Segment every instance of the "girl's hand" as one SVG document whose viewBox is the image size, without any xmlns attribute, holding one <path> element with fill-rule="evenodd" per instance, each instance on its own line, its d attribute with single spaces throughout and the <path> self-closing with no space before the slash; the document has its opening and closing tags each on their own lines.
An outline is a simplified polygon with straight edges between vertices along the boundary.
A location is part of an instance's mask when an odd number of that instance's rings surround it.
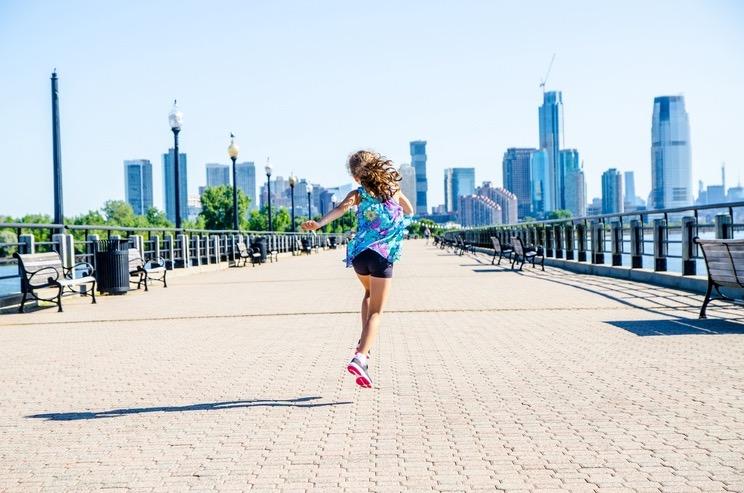
<svg viewBox="0 0 744 493">
<path fill-rule="evenodd" d="M 314 231 L 321 228 L 321 227 L 316 221 L 312 220 L 308 220 L 301 224 L 301 228 L 306 231 Z"/>
</svg>

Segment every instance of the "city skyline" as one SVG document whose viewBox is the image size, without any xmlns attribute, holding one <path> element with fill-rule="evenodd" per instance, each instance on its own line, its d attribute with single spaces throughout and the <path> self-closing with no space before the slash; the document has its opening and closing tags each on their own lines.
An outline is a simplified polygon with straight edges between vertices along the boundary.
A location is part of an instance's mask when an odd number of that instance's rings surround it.
<svg viewBox="0 0 744 493">
<path fill-rule="evenodd" d="M 263 163 L 269 154 L 279 174 L 294 171 L 322 184 L 348 182 L 344 158 L 357 148 L 374 148 L 400 164 L 409 161 L 409 141 L 419 138 L 427 141 L 427 176 L 433 180 L 454 162 L 472 163 L 479 177 L 503 185 L 501 158 L 509 147 L 535 147 L 538 133 L 535 111 L 543 99 L 538 86 L 553 52 L 557 56 L 545 90 L 562 92 L 566 148 L 578 148 L 585 165 L 588 201 L 601 195 L 600 174 L 610 167 L 634 172 L 636 193 L 645 199 L 651 188 L 650 133 L 651 104 L 656 96 L 684 94 L 690 119 L 692 179 L 716 184 L 721 161 L 727 163 L 730 183 L 737 183 L 744 170 L 738 147 L 744 103 L 737 95 L 744 82 L 744 63 L 737 47 L 744 45 L 743 7 L 735 2 L 628 2 L 616 7 L 579 2 L 559 6 L 542 1 L 530 6 L 503 6 L 477 1 L 460 7 L 414 2 L 404 5 L 357 6 L 331 2 L 312 7 L 298 3 L 288 17 L 285 9 L 225 2 L 210 8 L 178 4 L 116 6 L 94 9 L 74 0 L 64 5 L 5 3 L 0 7 L 0 101 L 5 111 L 0 123 L 0 166 L 0 209 L 1 213 L 52 212 L 51 202 L 27 206 L 17 186 L 28 172 L 38 177 L 40 190 L 51 190 L 48 76 L 55 65 L 60 71 L 63 179 L 67 191 L 88 179 L 102 185 L 86 194 L 65 193 L 66 214 L 84 213 L 111 198 L 124 199 L 120 163 L 135 155 L 155 162 L 172 141 L 165 117 L 175 96 L 185 114 L 181 148 L 189 157 L 189 176 L 199 176 L 198 163 L 224 162 L 229 132 L 234 131 L 241 146 L 241 160 Z M 230 39 L 206 24 L 226 17 L 251 19 L 245 36 Z M 371 44 L 349 20 L 362 16 L 381 28 L 384 40 Z M 537 36 L 511 43 L 516 34 L 539 18 L 552 19 Z M 242 53 L 231 78 L 210 77 L 232 53 Z M 173 14 L 183 35 L 173 44 L 161 25 Z M 440 186 L 427 187 L 427 210 L 444 202 Z M 162 187 L 154 186 L 154 204 L 163 204 Z M 128 27 L 136 22 L 143 35 L 132 39 Z M 493 21 L 507 17 L 512 21 L 496 32 Z M 153 166 L 154 183 L 162 181 L 161 167 Z M 200 183 L 190 180 L 189 196 Z M 372 77 L 350 77 L 362 71 Z"/>
</svg>

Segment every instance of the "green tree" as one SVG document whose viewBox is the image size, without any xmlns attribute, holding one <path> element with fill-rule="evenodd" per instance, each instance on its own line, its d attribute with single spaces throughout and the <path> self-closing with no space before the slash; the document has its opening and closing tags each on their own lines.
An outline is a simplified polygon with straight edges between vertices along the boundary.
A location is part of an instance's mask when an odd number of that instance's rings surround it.
<svg viewBox="0 0 744 493">
<path fill-rule="evenodd" d="M 17 243 L 18 239 L 15 233 L 11 231 L 7 230 L 0 230 L 0 257 L 11 257 L 18 247 L 4 244 L 11 243 Z"/>
<path fill-rule="evenodd" d="M 273 211 L 272 218 L 272 226 L 274 231 L 279 232 L 283 232 L 290 231 L 291 216 L 287 208 L 282 207 L 275 211 Z"/>
<path fill-rule="evenodd" d="M 573 217 L 573 213 L 569 210 L 563 209 L 559 209 L 557 210 L 551 211 L 548 213 L 546 218 L 550 220 L 559 219 L 568 219 Z"/>
<path fill-rule="evenodd" d="M 133 227 L 137 222 L 134 212 L 130 204 L 124 201 L 118 200 L 109 200 L 104 203 L 102 212 L 106 219 L 106 224 L 114 226 Z"/>
<path fill-rule="evenodd" d="M 252 231 L 268 231 L 268 216 L 266 206 L 260 210 L 255 210 L 251 211 L 248 220 L 248 229 Z"/>
<path fill-rule="evenodd" d="M 201 197 L 202 209 L 200 216 L 204 217 L 204 222 L 207 229 L 233 229 L 233 208 L 232 187 L 224 185 L 216 187 L 210 187 L 205 189 Z M 250 203 L 250 199 L 240 190 L 238 190 L 238 215 L 240 218 L 239 226 L 244 229 L 248 223 L 246 217 L 246 213 Z"/>
<path fill-rule="evenodd" d="M 148 226 L 153 227 L 158 227 L 171 228 L 175 226 L 169 221 L 164 211 L 162 211 L 154 207 L 150 207 L 146 212 L 145 216 Z"/>
</svg>

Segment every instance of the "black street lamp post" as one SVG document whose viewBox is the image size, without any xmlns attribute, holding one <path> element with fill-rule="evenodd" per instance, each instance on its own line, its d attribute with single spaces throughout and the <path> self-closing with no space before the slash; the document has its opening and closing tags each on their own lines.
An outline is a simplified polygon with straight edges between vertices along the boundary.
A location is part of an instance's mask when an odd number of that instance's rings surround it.
<svg viewBox="0 0 744 493">
<path fill-rule="evenodd" d="M 307 189 L 308 209 L 308 220 L 312 220 L 311 205 L 311 197 L 313 189 L 313 188 L 312 184 L 308 183 L 306 189 Z"/>
<path fill-rule="evenodd" d="M 55 69 L 52 74 L 51 79 L 52 114 L 53 160 L 54 205 L 54 224 L 64 224 L 63 199 L 61 156 L 60 125 L 59 108 L 58 76 Z M 64 233 L 61 229 L 58 233 Z"/>
<path fill-rule="evenodd" d="M 234 143 L 234 134 L 230 134 L 231 141 L 228 150 L 228 154 L 232 162 L 233 202 L 233 228 L 237 233 L 239 230 L 238 201 L 236 171 L 236 162 L 240 148 Z"/>
<path fill-rule="evenodd" d="M 181 129 L 183 116 L 182 112 L 178 110 L 177 101 L 174 99 L 174 104 L 169 116 L 169 121 L 174 137 L 174 157 L 173 161 L 174 167 L 174 178 L 175 186 L 174 190 L 175 208 L 175 217 L 176 229 L 180 229 L 182 225 L 181 210 L 180 186 L 179 151 L 178 135 Z"/>
<path fill-rule="evenodd" d="M 271 189 L 270 180 L 272 173 L 272 168 L 269 161 L 269 159 L 267 156 L 267 163 L 265 167 L 265 171 L 267 178 L 267 194 L 268 216 L 268 229 L 270 232 L 273 231 L 272 224 L 271 201 Z"/>
<path fill-rule="evenodd" d="M 294 193 L 294 189 L 297 182 L 297 177 L 293 173 L 289 175 L 288 181 L 290 186 L 291 192 L 291 232 L 295 232 L 295 216 Z"/>
</svg>

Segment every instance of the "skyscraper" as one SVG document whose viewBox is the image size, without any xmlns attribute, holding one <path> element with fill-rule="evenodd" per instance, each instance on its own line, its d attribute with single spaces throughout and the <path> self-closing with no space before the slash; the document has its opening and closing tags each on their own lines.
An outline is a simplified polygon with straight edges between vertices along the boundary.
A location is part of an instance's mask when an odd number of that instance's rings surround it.
<svg viewBox="0 0 744 493">
<path fill-rule="evenodd" d="M 254 210 L 258 208 L 256 197 L 256 175 L 254 162 L 245 162 L 241 163 L 236 163 L 236 174 L 237 188 L 240 190 L 250 199 L 249 210 Z"/>
<path fill-rule="evenodd" d="M 500 206 L 495 202 L 487 197 L 480 195 L 468 195 L 459 197 L 459 201 L 457 217 L 461 225 L 467 227 L 500 224 L 502 215 Z"/>
<path fill-rule="evenodd" d="M 206 166 L 206 187 L 215 187 L 223 185 L 229 186 L 231 182 L 230 171 L 230 166 L 216 163 L 208 163 Z"/>
<path fill-rule="evenodd" d="M 485 181 L 481 186 L 476 189 L 476 194 L 480 196 L 486 197 L 499 205 L 501 217 L 498 222 L 504 224 L 514 224 L 518 222 L 518 199 L 516 195 L 502 187 L 493 187 L 490 181 Z"/>
<path fill-rule="evenodd" d="M 532 214 L 539 218 L 544 216 L 550 210 L 549 205 L 552 201 L 552 188 L 550 184 L 548 155 L 547 150 L 541 149 L 542 150 L 531 152 L 530 157 L 531 189 Z"/>
<path fill-rule="evenodd" d="M 169 152 L 162 155 L 163 167 L 165 208 L 167 218 L 171 221 L 175 223 L 175 184 L 174 167 L 175 153 L 173 148 L 169 148 Z M 188 217 L 188 201 L 187 170 L 187 155 L 184 153 L 179 153 L 179 187 L 180 211 L 182 219 Z"/>
<path fill-rule="evenodd" d="M 448 212 L 456 212 L 459 206 L 459 197 L 473 194 L 475 190 L 475 168 L 469 168 L 459 167 L 445 169 L 444 178 L 445 207 Z"/>
<path fill-rule="evenodd" d="M 622 175 L 616 168 L 611 168 L 602 174 L 602 214 L 617 213 L 623 213 Z"/>
<path fill-rule="evenodd" d="M 575 149 L 564 149 L 559 151 L 559 166 L 563 174 L 563 209 L 570 210 L 575 217 L 579 217 L 585 215 L 586 205 L 585 180 L 584 173 L 580 165 L 579 152 Z"/>
<path fill-rule="evenodd" d="M 408 198 L 412 205 L 414 211 L 417 211 L 416 171 L 410 164 L 402 163 L 399 169 L 399 173 L 402 175 L 401 188 L 402 193 Z"/>
<path fill-rule="evenodd" d="M 124 160 L 125 176 L 125 196 L 126 200 L 132 207 L 135 214 L 142 215 L 146 213 L 149 208 L 153 207 L 152 169 L 152 165 L 150 161 L 145 159 L 139 160 Z"/>
<path fill-rule="evenodd" d="M 518 217 L 522 218 L 530 215 L 532 199 L 531 183 L 530 160 L 531 154 L 538 150 L 530 148 L 508 148 L 504 155 L 502 164 L 503 174 L 504 188 L 515 194 L 518 200 Z"/>
<path fill-rule="evenodd" d="M 551 91 L 543 93 L 543 103 L 539 108 L 539 147 L 547 152 L 547 179 L 546 188 L 550 188 L 550 193 L 545 204 L 545 212 L 565 208 L 565 200 L 563 184 L 564 180 L 564 172 L 561 168 L 559 150 L 562 146 L 563 112 L 562 93 L 558 91 Z"/>
<path fill-rule="evenodd" d="M 416 174 L 416 214 L 427 214 L 428 210 L 427 201 L 427 195 L 428 187 L 426 171 L 427 156 L 426 155 L 426 141 L 411 141 L 410 145 L 411 163 L 415 170 Z"/>
<path fill-rule="evenodd" d="M 685 108 L 684 96 L 662 96 L 654 98 L 654 106 L 652 120 L 652 142 L 651 155 L 652 181 L 651 202 L 648 208 L 655 209 L 689 206 L 692 202 L 692 192 L 690 136 L 688 115 Z"/>
</svg>

